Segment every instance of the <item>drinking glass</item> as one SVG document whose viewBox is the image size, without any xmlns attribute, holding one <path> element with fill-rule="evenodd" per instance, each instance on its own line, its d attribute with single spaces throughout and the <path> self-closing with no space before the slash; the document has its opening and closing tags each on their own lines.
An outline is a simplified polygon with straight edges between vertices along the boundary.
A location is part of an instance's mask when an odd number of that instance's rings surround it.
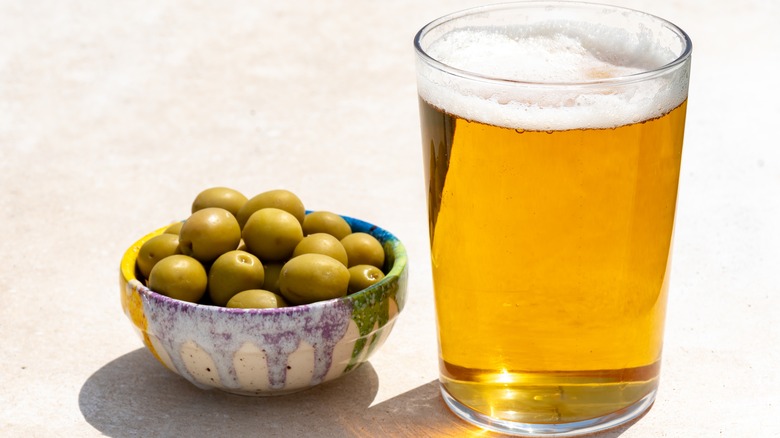
<svg viewBox="0 0 780 438">
<path fill-rule="evenodd" d="M 640 11 L 588 3 L 537 1 L 484 6 L 444 16 L 423 27 L 414 39 L 439 351 L 441 394 L 452 411 L 468 421 L 491 430 L 522 435 L 570 435 L 607 429 L 638 417 L 653 404 L 658 386 L 692 47 L 687 33 L 668 21 Z"/>
</svg>

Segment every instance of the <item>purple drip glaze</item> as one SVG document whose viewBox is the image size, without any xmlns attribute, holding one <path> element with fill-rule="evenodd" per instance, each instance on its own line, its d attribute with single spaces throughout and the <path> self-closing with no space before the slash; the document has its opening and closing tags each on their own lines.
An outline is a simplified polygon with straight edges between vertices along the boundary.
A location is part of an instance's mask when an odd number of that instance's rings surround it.
<svg viewBox="0 0 780 438">
<path fill-rule="evenodd" d="M 156 336 L 170 357 L 176 372 L 201 387 L 188 370 L 181 355 L 182 346 L 190 340 L 210 355 L 215 364 L 221 383 L 226 389 L 240 389 L 240 385 L 233 359 L 237 351 L 247 343 L 251 343 L 266 354 L 269 385 L 271 389 L 283 389 L 286 382 L 289 356 L 298 349 L 301 342 L 306 342 L 312 346 L 314 353 L 313 371 L 310 384 L 314 385 L 322 382 L 331 367 L 335 345 L 346 335 L 353 309 L 349 302 L 341 301 L 330 303 L 326 306 L 318 305 L 299 306 L 261 314 L 257 312 L 234 309 L 215 309 L 190 304 L 149 293 L 142 293 L 143 307 L 148 323 L 148 331 Z"/>
</svg>

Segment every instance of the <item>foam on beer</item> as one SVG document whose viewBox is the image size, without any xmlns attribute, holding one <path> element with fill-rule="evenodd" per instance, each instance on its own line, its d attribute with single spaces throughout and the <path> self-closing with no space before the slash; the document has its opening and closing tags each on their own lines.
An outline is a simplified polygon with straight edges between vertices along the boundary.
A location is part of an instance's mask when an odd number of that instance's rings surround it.
<svg viewBox="0 0 780 438">
<path fill-rule="evenodd" d="M 687 96 L 687 82 L 672 76 L 654 78 L 641 84 L 630 80 L 620 87 L 608 85 L 610 78 L 624 78 L 663 66 L 674 60 L 678 55 L 652 41 L 650 37 L 636 38 L 616 30 L 597 28 L 562 29 L 559 24 L 546 27 L 535 27 L 532 32 L 520 28 L 512 37 L 499 32 L 464 30 L 455 31 L 444 35 L 432 44 L 426 51 L 432 58 L 457 69 L 491 78 L 541 84 L 529 87 L 508 86 L 495 81 L 466 80 L 431 69 L 418 76 L 418 89 L 422 98 L 438 108 L 467 119 L 509 128 L 531 130 L 556 130 L 586 128 L 606 128 L 639 122 L 661 116 L 681 104 Z M 554 84 L 589 83 L 584 87 L 558 87 Z M 605 45 L 597 41 L 609 41 L 609 46 Z"/>
</svg>

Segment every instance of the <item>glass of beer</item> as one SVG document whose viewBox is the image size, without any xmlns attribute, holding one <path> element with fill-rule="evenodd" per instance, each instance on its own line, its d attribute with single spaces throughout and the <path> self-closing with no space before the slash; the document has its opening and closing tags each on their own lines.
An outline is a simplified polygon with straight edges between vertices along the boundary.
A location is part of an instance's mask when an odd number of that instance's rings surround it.
<svg viewBox="0 0 780 438">
<path fill-rule="evenodd" d="M 464 419 L 489 430 L 520 435 L 573 435 L 611 428 L 637 418 L 653 404 L 658 386 L 670 268 L 670 258 L 689 83 L 691 41 L 684 31 L 668 21 L 636 10 L 585 3 L 538 1 L 480 7 L 444 16 L 423 27 L 414 38 L 439 349 L 441 394 L 451 410 Z"/>
</svg>

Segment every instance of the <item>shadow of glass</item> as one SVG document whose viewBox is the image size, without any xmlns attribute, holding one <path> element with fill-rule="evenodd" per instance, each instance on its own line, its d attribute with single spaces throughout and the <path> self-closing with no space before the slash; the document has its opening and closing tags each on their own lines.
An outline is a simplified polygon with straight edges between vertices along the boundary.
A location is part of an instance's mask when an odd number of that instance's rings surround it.
<svg viewBox="0 0 780 438">
<path fill-rule="evenodd" d="M 106 436 L 119 438 L 145 436 L 313 436 L 344 436 L 351 433 L 342 426 L 351 424 L 366 413 L 378 390 L 378 378 L 370 363 L 366 363 L 346 376 L 305 391 L 281 397 L 245 397 L 217 391 L 206 391 L 199 389 L 160 365 L 146 349 L 139 349 L 122 356 L 105 365 L 90 376 L 81 388 L 79 395 L 79 407 L 86 421 Z"/>
<path fill-rule="evenodd" d="M 428 437 L 432 438 L 449 437 L 499 437 L 504 435 L 482 429 L 464 421 L 451 412 L 444 402 L 440 394 L 438 381 L 434 380 L 426 384 L 371 407 L 366 414 L 367 421 L 361 421 L 359 427 L 350 427 L 346 424 L 344 429 L 350 432 L 351 436 L 368 437 L 382 436 L 403 437 Z M 591 438 L 617 438 L 640 419 L 638 418 L 619 427 L 598 433 L 583 436 Z"/>
<path fill-rule="evenodd" d="M 146 349 L 138 349 L 114 360 L 93 373 L 82 386 L 79 396 L 80 409 L 87 422 L 107 436 L 119 438 L 145 436 L 256 436 L 279 437 L 314 436 L 323 437 L 495 437 L 504 436 L 474 426 L 455 416 L 447 407 L 441 397 L 437 379 L 428 383 L 372 406 L 378 390 L 378 377 L 370 363 L 366 363 L 348 375 L 306 391 L 279 397 L 247 397 L 199 389 L 160 365 Z M 610 430 L 586 436 L 592 438 L 617 438 L 642 417 Z"/>
</svg>

